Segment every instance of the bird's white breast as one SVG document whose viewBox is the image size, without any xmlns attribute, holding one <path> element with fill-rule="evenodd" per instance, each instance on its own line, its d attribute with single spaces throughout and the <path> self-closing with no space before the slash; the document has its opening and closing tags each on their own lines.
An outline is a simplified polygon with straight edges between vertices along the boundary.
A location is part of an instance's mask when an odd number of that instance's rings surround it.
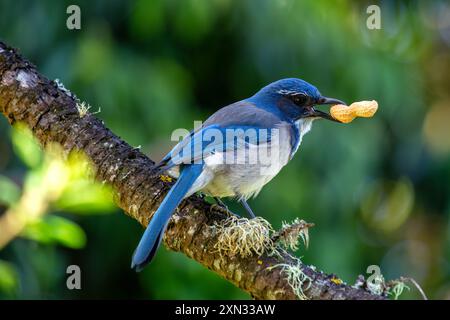
<svg viewBox="0 0 450 320">
<path fill-rule="evenodd" d="M 304 119 L 300 119 L 295 122 L 296 127 L 299 133 L 299 138 L 291 153 L 292 158 L 297 151 L 302 141 L 303 136 L 310 131 L 312 127 L 312 123 L 314 120 L 314 118 L 308 118 Z"/>
</svg>

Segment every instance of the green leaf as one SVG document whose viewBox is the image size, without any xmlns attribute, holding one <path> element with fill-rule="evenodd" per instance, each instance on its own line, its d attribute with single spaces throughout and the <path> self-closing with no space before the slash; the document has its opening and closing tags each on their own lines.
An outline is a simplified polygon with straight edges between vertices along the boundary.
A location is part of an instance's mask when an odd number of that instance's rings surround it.
<svg viewBox="0 0 450 320">
<path fill-rule="evenodd" d="M 111 190 L 106 186 L 83 179 L 75 181 L 67 186 L 63 193 L 55 203 L 55 207 L 64 211 L 80 214 L 104 214 L 111 213 L 115 207 L 113 203 Z"/>
<path fill-rule="evenodd" d="M 15 268 L 12 264 L 5 261 L 0 260 L 0 292 L 12 297 L 14 296 L 18 288 L 19 284 L 19 279 L 18 274 Z"/>
<path fill-rule="evenodd" d="M 39 145 L 29 129 L 25 125 L 21 124 L 14 125 L 12 132 L 12 140 L 14 151 L 26 165 L 33 168 L 38 166 L 41 162 L 43 155 L 43 153 Z"/>
<path fill-rule="evenodd" d="M 5 176 L 0 175 L 0 203 L 6 204 L 6 205 L 10 206 L 12 205 L 19 200 L 21 192 L 20 188 L 11 180 Z"/>
<path fill-rule="evenodd" d="M 58 243 L 64 246 L 75 249 L 79 249 L 85 246 L 86 242 L 86 235 L 82 228 L 74 222 L 60 216 L 48 215 L 33 223 L 28 224 L 22 234 L 25 237 L 46 244 Z"/>
</svg>

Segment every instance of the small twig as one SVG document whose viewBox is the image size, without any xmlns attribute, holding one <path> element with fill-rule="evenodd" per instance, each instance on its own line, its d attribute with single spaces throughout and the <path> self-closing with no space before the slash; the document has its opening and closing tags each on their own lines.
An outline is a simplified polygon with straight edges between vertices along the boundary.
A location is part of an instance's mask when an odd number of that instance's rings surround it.
<svg viewBox="0 0 450 320">
<path fill-rule="evenodd" d="M 408 277 L 402 277 L 399 279 L 406 281 L 410 281 L 417 289 L 421 295 L 423 299 L 424 300 L 428 300 L 428 299 L 424 291 L 421 287 L 417 282 L 415 279 Z"/>
</svg>

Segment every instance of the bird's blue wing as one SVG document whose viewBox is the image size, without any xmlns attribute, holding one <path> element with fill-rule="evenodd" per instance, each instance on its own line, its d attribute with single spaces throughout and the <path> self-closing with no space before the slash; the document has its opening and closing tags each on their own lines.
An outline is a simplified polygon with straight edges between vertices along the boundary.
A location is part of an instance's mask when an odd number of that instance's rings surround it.
<svg viewBox="0 0 450 320">
<path fill-rule="evenodd" d="M 163 170 L 167 170 L 173 167 L 181 164 L 200 163 L 208 156 L 216 152 L 221 152 L 233 150 L 244 147 L 249 144 L 258 144 L 262 141 L 270 141 L 271 137 L 271 129 L 274 129 L 282 120 L 279 116 L 268 111 L 260 108 L 250 102 L 242 101 L 223 108 L 219 110 L 206 120 L 201 128 L 196 131 L 193 131 L 181 141 L 166 155 L 158 166 Z"/>
<path fill-rule="evenodd" d="M 201 128 L 195 132 L 192 132 L 176 145 L 162 160 L 158 166 L 163 170 L 167 170 L 178 165 L 185 164 L 198 163 L 207 154 L 211 152 L 215 145 L 219 146 L 214 140 L 212 141 L 204 140 L 208 138 L 208 132 L 212 132 L 214 130 L 221 130 L 216 126 L 210 126 L 205 128 Z"/>
</svg>

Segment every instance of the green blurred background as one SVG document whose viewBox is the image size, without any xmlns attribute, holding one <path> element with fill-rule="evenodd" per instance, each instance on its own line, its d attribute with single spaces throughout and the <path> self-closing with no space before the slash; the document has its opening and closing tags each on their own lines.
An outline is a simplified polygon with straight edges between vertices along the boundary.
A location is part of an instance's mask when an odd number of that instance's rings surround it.
<svg viewBox="0 0 450 320">
<path fill-rule="evenodd" d="M 309 250 L 302 248 L 296 254 L 306 261 L 351 283 L 371 265 L 379 265 L 386 279 L 408 276 L 415 278 L 431 298 L 450 298 L 450 54 L 450 7 L 447 1 L 297 1 L 291 0 L 255 1 L 210 0 L 96 1 L 49 1 L 1 0 L 0 5 L 0 39 L 19 49 L 50 79 L 58 78 L 81 99 L 87 102 L 108 127 L 132 145 L 139 147 L 154 160 L 159 160 L 171 147 L 170 135 L 175 128 L 193 128 L 193 120 L 201 120 L 220 107 L 251 95 L 262 86 L 280 78 L 299 77 L 317 86 L 323 94 L 348 101 L 376 99 L 381 107 L 373 120 L 360 119 L 346 126 L 322 121 L 306 136 L 296 157 L 251 203 L 257 213 L 279 228 L 282 221 L 300 217 L 317 225 L 310 231 L 311 241 Z M 50 298 L 235 299 L 249 296 L 181 254 L 160 250 L 154 262 L 139 275 L 130 270 L 130 258 L 143 230 L 139 225 L 105 200 L 92 199 L 90 191 L 76 206 L 50 205 L 48 214 L 0 250 L 0 298 Z M 28 160 L 27 154 L 35 154 L 2 117 L 0 123 L 0 216 L 18 201 L 25 184 L 39 167 Z M 71 264 L 79 265 L 82 271 L 82 290 L 67 290 L 66 285 L 66 267 Z M 66 29 L 66 6 L 75 3 L 81 7 L 82 30 Z M 381 30 L 369 30 L 366 26 L 368 4 L 378 4 L 381 8 Z M 419 298 L 417 291 L 412 288 L 402 297 Z M 65 201 L 73 200 L 66 190 Z M 233 210 L 240 211 L 240 207 L 230 204 Z"/>
</svg>

